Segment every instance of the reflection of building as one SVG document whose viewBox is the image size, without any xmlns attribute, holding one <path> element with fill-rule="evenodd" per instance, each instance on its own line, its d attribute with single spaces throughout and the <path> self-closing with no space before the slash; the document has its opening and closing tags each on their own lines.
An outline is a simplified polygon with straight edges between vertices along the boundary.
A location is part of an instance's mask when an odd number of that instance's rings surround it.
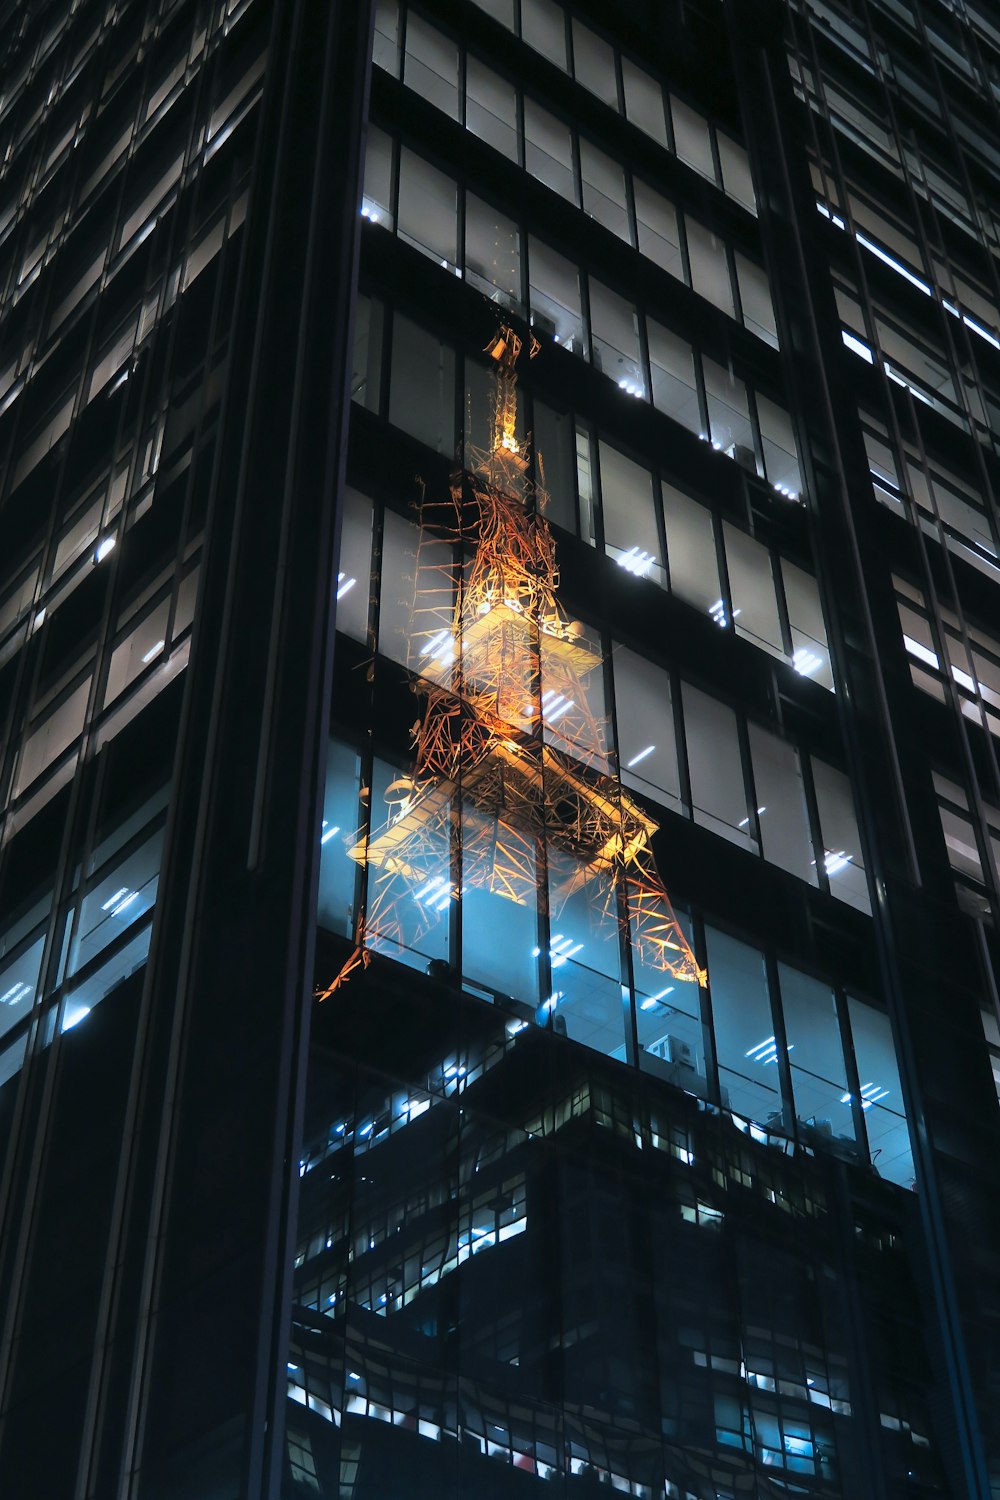
<svg viewBox="0 0 1000 1500">
<path fill-rule="evenodd" d="M 488 346 L 497 365 L 493 423 L 484 453 L 467 456 L 471 472 L 456 475 L 448 501 L 419 505 L 420 530 L 409 640 L 424 708 L 414 728 L 414 773 L 390 784 L 387 820 L 381 829 L 369 828 L 348 852 L 368 875 L 356 950 L 322 998 L 328 998 L 373 950 L 398 957 L 412 947 L 399 902 L 413 902 L 420 913 L 415 941 L 442 922 L 453 901 L 479 891 L 504 923 L 495 899 L 538 911 L 541 947 L 533 948 L 543 978 L 598 940 L 614 944 L 616 926 L 638 962 L 675 981 L 703 985 L 707 979 L 670 907 L 649 846 L 657 826 L 625 791 L 604 753 L 605 732 L 589 708 L 586 679 L 605 665 L 601 655 L 585 642 L 579 622 L 567 619 L 557 600 L 558 574 L 544 488 L 526 480 L 527 446 L 517 433 L 516 370 L 523 341 L 505 324 Z M 566 995 L 553 972 L 550 992 L 538 1011 L 538 1020 L 565 1023 Z M 588 907 L 578 943 L 558 932 Z M 423 567 L 421 554 L 429 550 L 437 560 Z M 539 905 L 538 892 L 544 884 L 549 898 Z"/>
<path fill-rule="evenodd" d="M 999 814 L 996 453 L 995 27 L 982 3 L 694 0 L 612 7 L 583 0 L 312 0 L 162 0 L 143 6 L 9 0 L 0 32 L 0 327 L 0 1165 L 0 1482 L 15 1497 L 384 1497 L 622 1493 L 640 1498 L 983 1496 L 1000 1487 L 995 1367 L 999 1116 L 988 1062 L 1000 1053 L 994 974 Z M 497 383 L 489 345 L 501 325 L 538 353 Z M 660 870 L 674 911 L 628 887 L 631 846 Z M 363 916 L 366 959 L 323 1003 L 312 1003 L 354 953 Z"/>
</svg>

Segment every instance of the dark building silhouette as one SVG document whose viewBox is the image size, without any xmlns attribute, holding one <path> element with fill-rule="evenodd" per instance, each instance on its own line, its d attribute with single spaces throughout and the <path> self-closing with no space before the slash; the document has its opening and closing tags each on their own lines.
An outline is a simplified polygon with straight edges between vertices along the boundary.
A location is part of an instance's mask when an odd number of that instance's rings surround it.
<svg viewBox="0 0 1000 1500">
<path fill-rule="evenodd" d="M 987 0 L 572 0 L 1 0 L 0 57 L 0 1490 L 12 1500 L 375 1500 L 629 1494 L 641 1500 L 1000 1496 L 1000 1044 L 996 923 L 1000 910 L 1000 154 L 1000 27 Z M 484 480 L 495 436 L 499 328 L 522 340 L 502 474 L 556 550 L 544 608 L 481 571 Z M 625 829 L 654 857 L 677 919 L 654 951 L 624 863 Z M 450 774 L 422 770 L 431 698 L 467 737 Z"/>
</svg>

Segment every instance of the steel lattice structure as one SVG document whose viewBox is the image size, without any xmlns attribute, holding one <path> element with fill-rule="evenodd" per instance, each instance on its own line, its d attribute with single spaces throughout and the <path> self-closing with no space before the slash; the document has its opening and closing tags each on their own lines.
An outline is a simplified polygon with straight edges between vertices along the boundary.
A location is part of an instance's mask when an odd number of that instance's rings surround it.
<svg viewBox="0 0 1000 1500">
<path fill-rule="evenodd" d="M 705 977 L 674 914 L 650 846 L 658 825 L 626 793 L 605 745 L 603 721 L 588 706 L 587 678 L 603 668 L 603 656 L 558 603 L 559 576 L 539 458 L 540 484 L 529 478 L 527 444 L 517 438 L 517 366 L 523 340 L 505 325 L 487 347 L 496 371 L 491 440 L 439 500 L 422 496 L 409 658 L 425 706 L 414 728 L 415 770 L 387 789 L 388 817 L 379 829 L 358 834 L 348 854 L 368 870 L 368 900 L 358 917 L 355 952 L 320 998 L 333 994 L 372 951 L 402 943 L 401 900 L 406 897 L 411 942 L 413 905 L 419 910 L 418 936 L 431 930 L 462 890 L 477 886 L 521 905 L 547 901 L 547 917 L 554 922 L 568 897 L 591 887 L 596 910 L 623 925 L 643 963 L 683 981 L 705 984 Z M 537 877 L 548 850 L 568 872 L 546 884 Z"/>
</svg>

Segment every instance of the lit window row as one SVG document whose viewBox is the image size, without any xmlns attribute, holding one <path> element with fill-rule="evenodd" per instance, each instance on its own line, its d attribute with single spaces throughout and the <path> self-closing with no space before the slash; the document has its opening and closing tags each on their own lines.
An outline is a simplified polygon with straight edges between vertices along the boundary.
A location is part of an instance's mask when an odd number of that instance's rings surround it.
<svg viewBox="0 0 1000 1500">
<path fill-rule="evenodd" d="M 817 210 L 837 228 L 846 228 L 848 219 L 861 248 L 927 296 L 931 283 L 940 289 L 942 306 L 979 337 L 996 348 L 995 335 L 1000 326 L 995 294 L 983 276 L 980 257 L 964 240 L 959 247 L 945 240 L 940 220 L 914 227 L 915 210 L 910 204 L 905 211 L 896 200 L 899 191 L 892 193 L 893 203 L 886 202 L 887 193 L 876 205 L 871 185 L 857 180 L 856 174 L 836 173 L 827 161 L 810 153 L 810 170 L 817 194 Z"/>
<path fill-rule="evenodd" d="M 187 665 L 198 575 L 197 564 L 144 593 L 139 600 L 120 609 L 114 631 L 97 661 L 92 647 L 86 658 L 72 663 L 53 683 L 40 682 L 23 737 L 16 736 L 8 748 L 7 765 L 12 768 L 9 786 L 1 789 L 0 804 L 9 805 L 14 823 L 21 828 L 75 773 L 84 729 L 90 730 L 95 749 L 114 738 Z M 104 566 L 116 546 L 112 535 L 109 545 L 94 552 L 93 565 Z M 33 619 L 31 634 L 46 627 L 43 610 Z"/>
<path fill-rule="evenodd" d="M 958 151 L 949 152 L 947 163 L 942 158 L 940 132 L 928 139 L 927 120 L 937 112 L 937 99 L 908 75 L 900 61 L 894 64 L 895 81 L 901 86 L 892 112 L 887 110 L 886 89 L 855 73 L 849 82 L 842 76 L 817 76 L 808 59 L 789 54 L 789 66 L 797 95 L 822 119 L 828 119 L 834 130 L 941 214 L 947 222 L 967 235 L 978 249 L 984 239 L 995 248 L 1000 247 L 1000 221 L 989 193 L 983 190 L 974 205 L 968 196 L 969 172 Z M 962 116 L 952 102 L 948 124 L 948 133 L 994 177 L 1000 174 L 1000 156 L 986 132 Z M 901 143 L 891 125 L 892 116 L 902 116 L 904 123 Z"/>
<path fill-rule="evenodd" d="M 934 771 L 933 775 L 940 819 L 950 866 L 959 877 L 955 887 L 960 905 L 970 914 L 992 922 L 992 903 L 990 893 L 1000 888 L 1000 809 L 980 799 L 982 819 L 970 803 L 964 789 L 940 773 Z"/>
<path fill-rule="evenodd" d="M 862 426 L 874 494 L 881 504 L 912 521 L 963 560 L 993 580 L 1000 580 L 1000 550 L 989 511 L 983 505 L 983 492 L 946 465 L 939 457 L 923 458 L 916 445 L 904 441 L 899 449 L 887 425 L 869 412 L 861 410 Z"/>
<path fill-rule="evenodd" d="M 1000 641 L 974 626 L 966 625 L 955 612 L 939 605 L 941 620 L 941 641 L 945 657 L 943 661 L 936 643 L 930 614 L 922 591 L 894 575 L 898 610 L 904 645 L 910 659 L 911 676 L 915 684 L 943 703 L 949 698 L 944 685 L 950 678 L 958 695 L 962 714 L 1000 738 Z"/>
<path fill-rule="evenodd" d="M 733 708 L 622 645 L 611 644 L 609 681 L 593 673 L 586 679 L 587 711 L 597 738 L 562 748 L 593 765 L 610 766 L 616 746 L 623 784 L 865 912 L 871 910 L 849 780 L 842 773 L 754 723 Z M 411 640 L 415 590 L 427 585 L 441 563 L 435 545 L 421 540 L 417 526 L 386 510 L 380 528 L 381 580 L 393 580 L 386 588 L 372 572 L 373 508 L 367 498 L 349 490 L 344 522 L 337 626 L 355 639 L 376 644 L 380 654 L 423 676 L 433 671 L 446 685 L 460 646 L 447 630 L 449 603 L 438 597 L 438 613 L 445 622 L 437 638 Z M 349 819 L 326 812 L 327 828 L 343 837 L 354 832 Z M 559 704 L 542 704 L 556 741 Z"/>
<path fill-rule="evenodd" d="M 459 964 L 465 989 L 512 1011 L 506 1032 L 514 1045 L 526 1026 L 540 1025 L 723 1106 L 759 1137 L 794 1135 L 854 1152 L 866 1133 L 882 1174 L 908 1186 L 913 1176 L 889 1025 L 883 1014 L 852 998 L 837 997 L 827 985 L 733 937 L 681 915 L 679 920 L 708 965 L 708 989 L 702 990 L 647 967 L 632 944 L 623 967 L 618 920 L 601 915 L 590 887 L 565 901 L 547 924 L 541 901 L 536 909 L 476 888 L 449 895 L 439 926 L 425 931 L 415 899 L 404 897 L 391 936 L 374 935 L 375 950 L 412 967 L 441 971 Z M 385 791 L 401 772 L 376 756 L 369 773 L 349 746 L 332 741 L 323 818 L 336 833 L 322 845 L 319 921 L 328 930 L 350 935 L 364 877 L 361 864 L 347 852 L 365 838 L 361 781 L 369 788 L 373 823 L 380 821 Z M 466 805 L 451 823 L 457 838 L 478 837 L 483 815 Z M 566 876 L 553 849 L 536 871 L 539 891 Z M 456 850 L 441 846 L 442 890 L 449 893 Z M 775 763 L 777 795 L 787 795 L 789 766 Z M 631 681 L 628 660 L 615 651 L 616 683 Z M 695 734 L 719 732 L 711 711 L 695 725 Z M 696 717 L 704 712 L 704 694 L 689 698 L 685 687 L 684 703 Z M 641 663 L 634 680 L 646 696 L 648 663 Z M 656 705 L 644 696 L 646 720 L 656 716 Z M 636 744 L 648 726 L 635 725 Z"/>
<path fill-rule="evenodd" d="M 773 655 L 789 659 L 797 672 L 833 689 L 826 631 L 815 579 L 805 570 L 776 555 L 728 521 L 715 522 L 712 512 L 587 430 L 534 399 L 532 429 L 550 500 L 549 520 L 600 547 L 633 577 L 648 577 L 708 615 L 719 629 L 731 629 Z M 393 316 L 388 417 L 394 425 L 442 453 L 455 451 L 456 356 L 450 348 L 397 311 Z M 703 363 L 712 432 L 729 437 L 729 454 L 750 466 L 757 460 L 745 389 L 707 358 Z M 357 308 L 353 398 L 373 411 L 382 412 L 383 304 L 361 296 Z M 485 366 L 467 358 L 464 362 L 464 448 L 485 448 L 492 418 L 492 376 Z M 769 471 L 782 473 L 792 456 L 770 437 L 773 427 L 757 431 Z M 757 411 L 768 418 L 770 405 L 758 396 Z M 697 398 L 697 390 L 688 387 L 688 403 Z"/>
<path fill-rule="evenodd" d="M 531 177 L 576 206 L 670 274 L 678 278 L 776 348 L 778 340 L 767 278 L 762 267 L 688 214 L 683 216 L 670 200 L 550 112 L 526 97 L 519 107 L 517 92 L 494 75 L 490 75 L 501 97 L 488 96 L 490 108 L 466 103 L 467 127 L 525 169 Z M 364 212 L 391 225 L 393 201 L 389 142 L 382 132 L 371 126 L 367 150 Z M 404 184 L 403 207 L 420 201 Z M 492 110 L 502 108 L 509 94 L 507 119 L 499 120 Z M 467 74 L 467 90 L 476 86 L 476 73 Z M 442 108 L 440 96 L 430 95 L 429 102 Z M 478 85 L 487 96 L 486 77 Z M 424 83 L 420 74 L 414 88 Z"/>
<path fill-rule="evenodd" d="M 466 193 L 465 277 L 468 283 L 516 312 L 522 312 L 525 288 L 531 326 L 537 337 L 586 359 L 619 387 L 624 399 L 644 399 L 750 473 L 765 478 L 774 491 L 793 503 L 800 498 L 802 479 L 791 419 L 786 408 L 726 365 L 693 348 L 687 341 L 529 234 L 524 242 L 516 225 Z M 378 411 L 382 316 L 373 303 L 374 313 L 359 310 L 352 389 L 356 400 Z M 476 259 L 473 238 L 480 213 L 484 243 L 488 236 L 496 260 Z M 438 239 L 433 249 L 421 247 L 431 258 L 458 270 L 441 251 L 456 248 Z M 443 434 L 430 443 L 440 451 L 451 450 Z M 440 214 L 424 226 L 435 230 L 443 224 Z M 415 420 L 404 419 L 399 424 L 412 431 Z"/>
<path fill-rule="evenodd" d="M 25 437 L 14 462 L 9 467 L 8 494 L 29 477 L 88 404 L 101 394 L 112 395 L 132 376 L 134 361 L 166 319 L 178 300 L 220 253 L 227 238 L 233 236 L 244 222 L 248 194 L 244 192 L 197 231 L 192 242 L 172 269 L 127 313 L 94 352 L 83 374 L 85 389 L 79 393 L 80 374 Z M 46 361 L 32 362 L 29 347 L 0 374 L 0 416 L 31 386 L 31 376 L 37 371 L 47 371 Z M 101 279 L 103 255 L 78 283 L 58 314 L 60 322 L 79 306 Z M 111 301 L 115 294 L 114 277 L 126 262 L 122 258 L 108 270 L 101 291 Z"/>
<path fill-rule="evenodd" d="M 553 0 L 474 0 L 480 7 L 553 64 L 569 74 L 587 90 L 661 146 L 671 151 L 754 213 L 756 208 L 747 157 L 743 148 L 689 104 L 664 89 L 659 81 Z M 394 3 L 379 4 L 374 61 L 399 75 L 400 36 Z M 416 44 L 406 38 L 406 53 L 433 65 L 442 56 L 436 49 L 429 60 L 421 56 L 427 26 L 425 22 Z"/>
<path fill-rule="evenodd" d="M 44 998 L 40 1032 L 41 1045 L 48 1045 L 57 1032 L 65 1032 L 78 1025 L 103 998 L 146 960 L 162 850 L 167 788 L 162 789 L 128 817 L 98 834 L 67 908 L 54 936 L 51 923 L 52 891 L 0 930 L 0 1084 L 6 1082 L 23 1064 L 28 1037 L 28 1022 Z"/>
<path fill-rule="evenodd" d="M 628 574 L 654 581 L 709 616 L 719 629 L 731 629 L 771 655 L 789 660 L 797 673 L 834 689 L 823 614 L 815 578 L 726 520 L 716 523 L 710 510 L 633 460 L 577 424 L 577 469 L 581 535 L 592 545 L 599 546 Z M 539 436 L 541 457 L 548 473 L 549 453 Z M 746 437 L 753 440 L 747 423 Z"/>
</svg>

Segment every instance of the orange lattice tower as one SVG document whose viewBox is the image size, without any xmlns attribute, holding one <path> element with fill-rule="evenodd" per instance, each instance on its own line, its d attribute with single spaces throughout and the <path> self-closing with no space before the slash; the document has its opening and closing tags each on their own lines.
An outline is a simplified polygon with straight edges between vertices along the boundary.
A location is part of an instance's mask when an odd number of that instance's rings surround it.
<svg viewBox="0 0 1000 1500">
<path fill-rule="evenodd" d="M 369 870 L 368 908 L 360 916 L 355 954 L 324 994 L 331 994 L 372 949 L 402 941 L 399 902 L 404 895 L 420 910 L 421 931 L 430 931 L 459 892 L 441 877 L 442 847 L 448 850 L 462 805 L 485 814 L 464 837 L 460 854 L 461 888 L 480 887 L 518 903 L 539 902 L 536 853 L 542 846 L 571 855 L 570 873 L 548 895 L 551 919 L 571 894 L 590 884 L 603 913 L 628 924 L 642 962 L 683 981 L 704 983 L 705 978 L 671 909 L 649 845 L 657 824 L 626 794 L 603 749 L 602 725 L 589 708 L 585 679 L 603 666 L 602 656 L 560 606 L 554 540 L 544 515 L 545 490 L 529 478 L 526 444 L 517 437 L 517 367 L 523 340 L 505 325 L 487 347 L 497 369 L 490 442 L 440 500 L 423 496 L 410 647 L 425 705 L 415 728 L 415 770 L 388 788 L 389 817 L 369 838 L 359 837 L 349 853 Z"/>
</svg>

